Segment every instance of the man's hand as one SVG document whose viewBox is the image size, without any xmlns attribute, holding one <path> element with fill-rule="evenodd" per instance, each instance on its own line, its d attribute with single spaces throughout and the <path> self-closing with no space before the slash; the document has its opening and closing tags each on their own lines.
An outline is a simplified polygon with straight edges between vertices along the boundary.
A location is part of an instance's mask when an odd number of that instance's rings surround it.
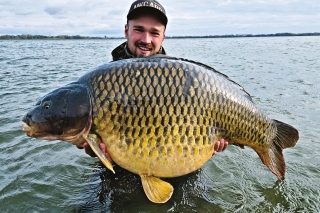
<svg viewBox="0 0 320 213">
<path fill-rule="evenodd" d="M 87 142 L 85 142 L 83 147 L 76 146 L 78 147 L 76 148 L 82 149 L 84 148 L 86 154 L 87 154 L 92 157 L 97 157 L 96 155 L 91 148 Z M 101 150 L 105 155 L 108 160 L 112 163 L 113 162 L 112 159 L 107 151 L 105 144 L 100 141 L 100 142 L 99 146 Z"/>
<path fill-rule="evenodd" d="M 228 141 L 224 140 L 226 139 L 221 138 L 220 140 L 215 143 L 213 155 L 214 155 L 218 152 L 222 152 L 223 151 L 227 148 L 228 144 Z"/>
</svg>

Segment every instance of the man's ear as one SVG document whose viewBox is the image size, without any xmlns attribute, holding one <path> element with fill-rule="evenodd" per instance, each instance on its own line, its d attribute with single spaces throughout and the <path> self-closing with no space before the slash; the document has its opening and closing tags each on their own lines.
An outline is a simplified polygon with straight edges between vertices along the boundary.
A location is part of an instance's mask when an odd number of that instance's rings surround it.
<svg viewBox="0 0 320 213">
<path fill-rule="evenodd" d="M 124 34 L 125 32 L 125 37 L 128 38 L 128 34 L 129 28 L 128 24 L 129 23 L 125 24 L 125 29 Z"/>
<path fill-rule="evenodd" d="M 163 37 L 162 42 L 162 44 L 164 40 L 166 36 L 166 35 L 167 34 L 163 33 Z"/>
</svg>

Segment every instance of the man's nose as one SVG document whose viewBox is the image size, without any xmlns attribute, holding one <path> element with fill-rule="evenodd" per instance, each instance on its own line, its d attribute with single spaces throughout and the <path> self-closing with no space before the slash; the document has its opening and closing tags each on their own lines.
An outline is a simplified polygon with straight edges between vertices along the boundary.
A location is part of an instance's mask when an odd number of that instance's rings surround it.
<svg viewBox="0 0 320 213">
<path fill-rule="evenodd" d="M 150 37 L 149 33 L 144 33 L 141 37 L 141 41 L 145 43 L 151 43 L 151 35 Z"/>
</svg>

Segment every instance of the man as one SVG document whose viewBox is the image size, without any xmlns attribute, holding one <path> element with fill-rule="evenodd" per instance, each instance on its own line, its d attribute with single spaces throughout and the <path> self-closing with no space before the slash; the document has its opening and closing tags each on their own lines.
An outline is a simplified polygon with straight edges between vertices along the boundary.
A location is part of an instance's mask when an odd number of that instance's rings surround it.
<svg viewBox="0 0 320 213">
<path fill-rule="evenodd" d="M 127 23 L 125 26 L 125 37 L 128 40 L 116 48 L 112 52 L 113 60 L 117 60 L 136 57 L 143 57 L 152 55 L 157 54 L 162 54 L 166 55 L 166 53 L 162 46 L 165 36 L 165 31 L 168 20 L 164 9 L 161 4 L 156 1 L 152 0 L 144 1 L 138 0 L 133 3 L 130 8 L 129 12 L 127 16 Z"/>
<path fill-rule="evenodd" d="M 138 0 L 133 2 L 130 8 L 129 12 L 127 16 L 127 23 L 125 26 L 125 31 L 124 31 L 127 41 L 123 43 L 116 48 L 111 53 L 114 61 L 124 59 L 138 57 L 143 57 L 150 56 L 156 54 L 162 54 L 167 55 L 162 45 L 165 37 L 165 33 L 166 27 L 168 21 L 165 10 L 161 4 L 155 0 Z M 217 152 L 220 152 L 226 149 L 228 142 L 222 138 L 221 140 L 216 142 L 213 155 Z M 100 143 L 100 149 L 106 156 L 110 161 L 112 160 L 107 151 L 104 143 Z M 85 152 L 89 155 L 94 157 L 95 155 L 87 143 L 84 144 Z"/>
</svg>

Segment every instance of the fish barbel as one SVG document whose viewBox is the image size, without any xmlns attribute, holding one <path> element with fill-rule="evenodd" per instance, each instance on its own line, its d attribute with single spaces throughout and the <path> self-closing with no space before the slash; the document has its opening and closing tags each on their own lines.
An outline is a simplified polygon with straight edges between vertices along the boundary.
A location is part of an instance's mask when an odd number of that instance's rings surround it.
<svg viewBox="0 0 320 213">
<path fill-rule="evenodd" d="M 285 177 L 285 163 L 282 150 L 286 148 L 295 146 L 299 137 L 298 131 L 290 125 L 269 118 L 256 108 L 249 94 L 239 85 L 221 73 L 206 65 L 183 59 L 179 59 L 166 56 L 154 56 L 150 57 L 122 60 L 102 65 L 80 77 L 77 81 L 55 90 L 42 98 L 26 115 L 23 119 L 23 129 L 28 136 L 49 140 L 63 140 L 82 147 L 86 140 L 102 162 L 113 172 L 112 165 L 100 150 L 98 145 L 100 140 L 105 143 L 109 154 L 116 164 L 136 174 L 140 175 L 145 193 L 150 200 L 156 203 L 164 203 L 171 197 L 173 190 L 172 185 L 159 178 L 165 177 L 176 177 L 190 173 L 200 168 L 211 158 L 214 148 L 215 142 L 222 138 L 226 138 L 231 143 L 242 147 L 248 146 L 255 150 L 264 164 L 279 178 Z"/>
</svg>

